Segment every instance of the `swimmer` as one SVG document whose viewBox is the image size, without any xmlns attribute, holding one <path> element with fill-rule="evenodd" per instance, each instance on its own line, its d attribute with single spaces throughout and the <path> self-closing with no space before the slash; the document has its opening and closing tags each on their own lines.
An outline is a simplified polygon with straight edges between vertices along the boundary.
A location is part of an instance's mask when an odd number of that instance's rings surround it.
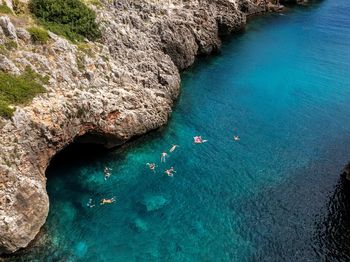
<svg viewBox="0 0 350 262">
<path fill-rule="evenodd" d="M 165 170 L 165 172 L 169 177 L 173 177 L 174 174 L 172 173 L 176 173 L 176 172 L 172 166 L 170 169 Z"/>
<path fill-rule="evenodd" d="M 177 147 L 180 147 L 178 145 L 174 144 L 173 144 L 170 150 L 169 151 L 169 152 L 173 152 Z"/>
<path fill-rule="evenodd" d="M 240 140 L 239 136 L 234 136 L 234 141 L 239 141 Z"/>
<path fill-rule="evenodd" d="M 199 144 L 200 144 L 202 140 L 200 136 L 195 136 L 194 139 L 194 143 Z"/>
<path fill-rule="evenodd" d="M 106 172 L 104 175 L 104 180 L 108 180 L 106 179 L 110 178 L 111 174 L 112 173 Z"/>
<path fill-rule="evenodd" d="M 112 171 L 112 169 L 108 167 L 105 167 L 104 170 L 105 173 L 111 171 Z"/>
<path fill-rule="evenodd" d="M 161 155 L 161 162 L 165 163 L 166 161 L 166 159 L 168 156 L 169 155 L 165 152 L 164 151 Z"/>
<path fill-rule="evenodd" d="M 110 198 L 112 199 L 105 199 L 105 198 L 100 201 L 100 205 L 109 204 L 111 204 L 115 202 L 116 201 L 115 197 Z"/>
<path fill-rule="evenodd" d="M 194 139 L 194 143 L 197 144 L 201 144 L 206 142 L 209 140 L 203 140 L 201 136 L 195 136 Z"/>
<path fill-rule="evenodd" d="M 173 177 L 173 173 L 169 170 L 165 170 L 165 172 L 169 177 Z"/>
<path fill-rule="evenodd" d="M 154 164 L 156 163 L 148 163 L 146 164 L 150 169 L 151 170 L 154 172 L 155 172 L 156 165 Z"/>
<path fill-rule="evenodd" d="M 107 180 L 111 175 L 110 171 L 113 169 L 106 167 L 104 169 L 104 180 Z"/>
<path fill-rule="evenodd" d="M 87 204 L 88 207 L 92 208 L 96 205 L 92 204 L 92 199 L 90 198 L 88 203 Z"/>
</svg>

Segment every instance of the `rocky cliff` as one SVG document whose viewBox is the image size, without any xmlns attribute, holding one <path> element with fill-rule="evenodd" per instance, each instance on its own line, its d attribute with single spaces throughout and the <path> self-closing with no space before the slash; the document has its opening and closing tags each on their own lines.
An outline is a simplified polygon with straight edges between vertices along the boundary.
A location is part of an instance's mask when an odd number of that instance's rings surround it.
<svg viewBox="0 0 350 262">
<path fill-rule="evenodd" d="M 260 0 L 101 0 L 101 5 L 93 6 L 98 16 L 103 35 L 99 42 L 75 45 L 62 38 L 50 33 L 50 40 L 45 44 L 33 43 L 26 29 L 26 21 L 13 16 L 0 16 L 0 45 L 10 41 L 17 43 L 10 52 L 0 53 L 0 70 L 13 74 L 19 74 L 29 67 L 36 72 L 49 78 L 45 93 L 34 98 L 32 102 L 25 106 L 17 107 L 12 119 L 0 118 L 0 252 L 13 252 L 27 245 L 36 235 L 45 222 L 49 208 L 49 201 L 46 189 L 45 171 L 53 156 L 76 139 L 93 141 L 111 147 L 123 143 L 132 137 L 164 125 L 168 120 L 173 103 L 179 94 L 180 78 L 179 71 L 191 65 L 197 55 L 213 53 L 220 48 L 220 36 L 244 29 L 247 15 L 266 11 L 268 2 Z"/>
</svg>

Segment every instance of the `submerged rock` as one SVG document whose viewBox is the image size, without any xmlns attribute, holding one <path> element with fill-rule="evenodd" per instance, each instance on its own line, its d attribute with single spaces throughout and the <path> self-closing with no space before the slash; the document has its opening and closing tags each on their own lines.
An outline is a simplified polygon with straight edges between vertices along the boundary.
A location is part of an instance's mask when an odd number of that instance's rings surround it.
<svg viewBox="0 0 350 262">
<path fill-rule="evenodd" d="M 142 202 L 141 203 L 144 207 L 147 212 L 149 212 L 161 209 L 169 203 L 169 200 L 162 195 L 145 195 L 145 196 Z"/>
<path fill-rule="evenodd" d="M 133 221 L 132 226 L 137 232 L 143 232 L 148 231 L 148 226 L 147 222 L 141 219 L 141 218 L 137 218 Z"/>
</svg>

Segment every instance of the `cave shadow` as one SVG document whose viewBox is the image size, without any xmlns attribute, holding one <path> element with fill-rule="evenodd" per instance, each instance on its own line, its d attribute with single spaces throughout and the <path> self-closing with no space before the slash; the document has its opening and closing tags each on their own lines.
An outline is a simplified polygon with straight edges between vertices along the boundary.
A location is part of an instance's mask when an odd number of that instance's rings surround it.
<svg viewBox="0 0 350 262">
<path fill-rule="evenodd" d="M 125 141 L 119 145 L 107 149 L 103 144 L 90 142 L 80 142 L 85 140 L 79 137 L 59 152 L 52 158 L 48 167 L 46 170 L 46 175 L 49 179 L 55 174 L 54 170 L 62 168 L 66 169 L 72 166 L 77 167 L 82 167 L 90 164 L 94 162 L 99 161 L 103 163 L 107 163 L 113 161 L 120 161 L 126 158 L 126 156 L 131 148 L 142 146 L 144 142 L 151 143 L 155 140 L 161 138 L 168 127 L 162 126 L 143 135 L 134 137 L 127 141 Z M 70 174 L 62 174 L 66 176 Z"/>
</svg>

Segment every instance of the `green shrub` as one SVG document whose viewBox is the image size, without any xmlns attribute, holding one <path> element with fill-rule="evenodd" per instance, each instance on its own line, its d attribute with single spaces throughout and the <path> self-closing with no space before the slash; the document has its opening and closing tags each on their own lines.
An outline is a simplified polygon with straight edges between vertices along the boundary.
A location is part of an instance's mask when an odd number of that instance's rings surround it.
<svg viewBox="0 0 350 262">
<path fill-rule="evenodd" d="M 5 118 L 11 118 L 13 114 L 14 110 L 15 109 L 11 108 L 9 103 L 4 99 L 2 98 L 4 97 L 0 96 L 0 115 Z"/>
<path fill-rule="evenodd" d="M 32 100 L 36 95 L 45 91 L 45 89 L 42 85 L 48 83 L 48 79 L 39 75 L 30 69 L 28 67 L 22 75 L 16 76 L 6 73 L 0 71 L 0 116 L 7 118 L 11 117 L 14 111 L 14 105 L 24 104 Z"/>
<path fill-rule="evenodd" d="M 32 39 L 35 43 L 36 43 L 46 44 L 50 37 L 47 30 L 37 27 L 31 27 L 27 29 L 30 34 Z"/>
<path fill-rule="evenodd" d="M 81 43 L 77 44 L 77 46 L 78 50 L 84 53 L 90 57 L 93 57 L 94 56 L 93 51 L 90 45 L 86 43 Z"/>
<path fill-rule="evenodd" d="M 101 2 L 99 1 L 101 0 L 85 0 L 86 3 L 89 4 L 95 5 L 97 7 L 102 7 L 103 6 Z"/>
<path fill-rule="evenodd" d="M 10 51 L 17 48 L 18 46 L 17 42 L 13 40 L 10 40 L 4 43 L 4 47 L 9 51 Z"/>
<path fill-rule="evenodd" d="M 4 3 L 0 2 L 0 13 L 7 14 L 13 14 L 12 10 Z"/>
<path fill-rule="evenodd" d="M 90 40 L 97 40 L 101 35 L 98 24 L 96 22 L 96 14 L 82 2 L 79 0 L 31 0 L 29 4 L 29 9 L 42 24 L 51 31 L 57 34 L 64 36 L 72 41 L 81 41 L 84 37 Z"/>
</svg>

